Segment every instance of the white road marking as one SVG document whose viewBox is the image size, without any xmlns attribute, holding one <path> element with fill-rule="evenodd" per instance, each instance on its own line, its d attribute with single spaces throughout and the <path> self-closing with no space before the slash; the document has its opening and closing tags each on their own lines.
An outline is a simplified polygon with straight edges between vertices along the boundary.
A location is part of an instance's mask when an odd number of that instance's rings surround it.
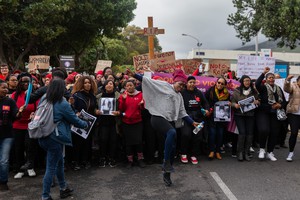
<svg viewBox="0 0 300 200">
<path fill-rule="evenodd" d="M 229 200 L 237 200 L 237 198 L 235 196 L 227 186 L 222 180 L 216 172 L 210 172 L 210 174 L 222 190 Z"/>
</svg>

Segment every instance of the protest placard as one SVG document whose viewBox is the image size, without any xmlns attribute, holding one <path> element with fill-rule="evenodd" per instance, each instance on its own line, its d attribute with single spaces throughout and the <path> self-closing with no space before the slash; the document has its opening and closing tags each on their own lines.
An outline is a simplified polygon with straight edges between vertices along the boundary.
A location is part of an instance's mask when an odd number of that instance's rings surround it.
<svg viewBox="0 0 300 200">
<path fill-rule="evenodd" d="M 92 129 L 95 122 L 97 118 L 94 116 L 86 112 L 82 109 L 80 113 L 79 118 L 80 118 L 88 123 L 88 127 L 84 129 L 75 127 L 73 124 L 71 127 L 71 131 L 72 131 L 85 139 L 89 136 L 89 134 Z"/>
<path fill-rule="evenodd" d="M 214 59 L 210 59 L 209 62 L 209 73 L 215 77 L 219 77 L 225 75 L 223 74 L 227 73 L 230 68 L 230 60 Z"/>
<path fill-rule="evenodd" d="M 98 102 L 98 107 L 99 105 L 100 110 L 102 113 L 102 115 L 113 115 L 112 112 L 115 111 L 116 111 L 116 100 L 115 98 L 111 98 L 103 97 L 104 98 L 100 98 Z"/>
<path fill-rule="evenodd" d="M 240 77 L 243 75 L 247 75 L 252 79 L 257 79 L 261 74 L 264 70 L 265 67 L 269 67 L 270 68 L 270 72 L 274 73 L 275 67 L 275 58 L 267 57 L 256 56 L 246 55 L 240 55 L 238 56 L 237 67 L 237 76 Z"/>
<path fill-rule="evenodd" d="M 219 101 L 215 103 L 214 108 L 214 121 L 219 122 L 230 122 L 231 120 L 231 109 L 229 105 L 229 101 Z"/>
<path fill-rule="evenodd" d="M 75 56 L 73 55 L 60 55 L 60 65 L 61 67 L 65 67 L 67 71 L 71 71 L 75 69 Z"/>
<path fill-rule="evenodd" d="M 154 53 L 154 59 L 150 60 L 148 54 L 144 54 L 135 56 L 133 58 L 133 62 L 135 69 L 135 71 L 139 71 L 139 73 L 143 73 L 143 71 L 165 71 L 169 72 L 174 71 L 175 67 L 175 52 L 174 51 L 170 52 Z"/>
<path fill-rule="evenodd" d="M 185 73 L 185 74 L 189 75 L 193 74 L 194 71 L 200 66 L 201 62 L 194 59 L 179 59 L 181 60 L 176 60 L 176 66 L 182 65 L 182 69 Z"/>
<path fill-rule="evenodd" d="M 111 67 L 112 63 L 112 61 L 110 60 L 98 60 L 97 63 L 96 67 L 94 72 L 96 73 L 100 70 L 102 70 L 107 67 Z"/>
<path fill-rule="evenodd" d="M 50 56 L 44 55 L 31 55 L 33 56 L 29 56 L 29 62 L 28 66 L 29 70 L 40 69 L 49 69 L 50 63 Z"/>
<path fill-rule="evenodd" d="M 250 96 L 252 97 L 249 97 L 245 99 L 238 101 L 239 106 L 240 104 L 240 109 L 242 113 L 244 113 L 254 109 L 257 107 L 254 103 L 255 99 L 254 96 Z"/>
</svg>

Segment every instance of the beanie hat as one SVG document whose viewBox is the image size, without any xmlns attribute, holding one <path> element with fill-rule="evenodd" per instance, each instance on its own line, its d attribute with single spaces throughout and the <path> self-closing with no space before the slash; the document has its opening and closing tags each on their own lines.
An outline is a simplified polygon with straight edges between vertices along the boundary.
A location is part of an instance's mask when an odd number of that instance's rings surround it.
<svg viewBox="0 0 300 200">
<path fill-rule="evenodd" d="M 194 76 L 190 76 L 187 78 L 187 82 L 190 80 L 196 80 Z"/>
<path fill-rule="evenodd" d="M 45 77 L 45 78 L 52 79 L 52 74 L 48 73 Z"/>
<path fill-rule="evenodd" d="M 103 75 L 103 70 L 99 70 L 96 74 L 97 75 Z"/>
<path fill-rule="evenodd" d="M 67 78 L 65 79 L 67 83 L 71 84 L 75 83 L 74 82 L 75 75 L 69 74 Z"/>
<path fill-rule="evenodd" d="M 27 72 L 23 72 L 17 76 L 17 80 L 19 81 L 23 78 L 21 77 L 29 77 L 30 79 L 30 81 L 32 81 L 32 77 L 31 74 L 30 74 Z"/>
<path fill-rule="evenodd" d="M 39 82 L 36 76 L 32 75 L 33 80 L 35 80 L 38 84 Z"/>
<path fill-rule="evenodd" d="M 173 82 L 176 82 L 181 81 L 185 83 L 187 82 L 187 77 L 182 70 L 176 70 L 175 72 L 174 70 L 173 77 Z"/>
</svg>

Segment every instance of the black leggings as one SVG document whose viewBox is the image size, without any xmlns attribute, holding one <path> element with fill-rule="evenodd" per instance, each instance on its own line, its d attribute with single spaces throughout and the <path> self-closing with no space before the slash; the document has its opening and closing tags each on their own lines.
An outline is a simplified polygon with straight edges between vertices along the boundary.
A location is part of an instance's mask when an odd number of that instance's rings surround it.
<svg viewBox="0 0 300 200">
<path fill-rule="evenodd" d="M 116 150 L 117 146 L 117 138 L 116 125 L 106 126 L 101 125 L 99 129 L 100 133 L 99 145 L 100 149 L 100 154 L 102 158 L 105 157 L 112 158 L 110 159 L 115 159 Z"/>
<path fill-rule="evenodd" d="M 291 134 L 289 140 L 289 148 L 290 152 L 293 152 L 297 141 L 297 138 L 298 132 L 300 128 L 300 115 L 290 114 L 288 114 L 288 119 L 290 124 L 291 130 Z"/>
<path fill-rule="evenodd" d="M 273 152 L 275 146 L 277 142 L 280 129 L 282 125 L 282 122 L 277 119 L 276 113 L 268 113 L 264 111 L 258 111 L 256 115 L 256 121 L 257 129 L 259 133 L 259 140 L 260 148 L 265 148 L 267 141 L 267 151 L 268 153 Z"/>
</svg>

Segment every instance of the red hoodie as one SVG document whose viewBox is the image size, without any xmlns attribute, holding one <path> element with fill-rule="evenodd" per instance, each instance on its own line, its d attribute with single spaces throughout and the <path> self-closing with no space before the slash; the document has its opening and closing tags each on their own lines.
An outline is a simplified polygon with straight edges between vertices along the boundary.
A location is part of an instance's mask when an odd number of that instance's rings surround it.
<svg viewBox="0 0 300 200">
<path fill-rule="evenodd" d="M 23 130 L 28 128 L 28 124 L 30 121 L 30 114 L 35 111 L 38 104 L 38 101 L 32 104 L 28 104 L 28 105 L 24 110 L 22 113 L 22 117 L 14 121 L 13 126 L 14 129 L 19 129 Z M 25 93 L 23 90 L 18 97 L 17 101 L 16 102 L 18 108 L 19 108 L 25 104 Z M 14 92 L 11 97 L 14 101 L 14 99 L 16 92 Z"/>
<path fill-rule="evenodd" d="M 134 124 L 142 121 L 142 116 L 141 112 L 144 108 L 143 97 L 141 92 L 138 91 L 137 90 L 133 96 L 126 94 L 126 98 L 123 97 L 123 95 L 120 95 L 119 100 L 119 109 L 123 116 L 122 119 L 123 122 L 127 124 Z"/>
</svg>

